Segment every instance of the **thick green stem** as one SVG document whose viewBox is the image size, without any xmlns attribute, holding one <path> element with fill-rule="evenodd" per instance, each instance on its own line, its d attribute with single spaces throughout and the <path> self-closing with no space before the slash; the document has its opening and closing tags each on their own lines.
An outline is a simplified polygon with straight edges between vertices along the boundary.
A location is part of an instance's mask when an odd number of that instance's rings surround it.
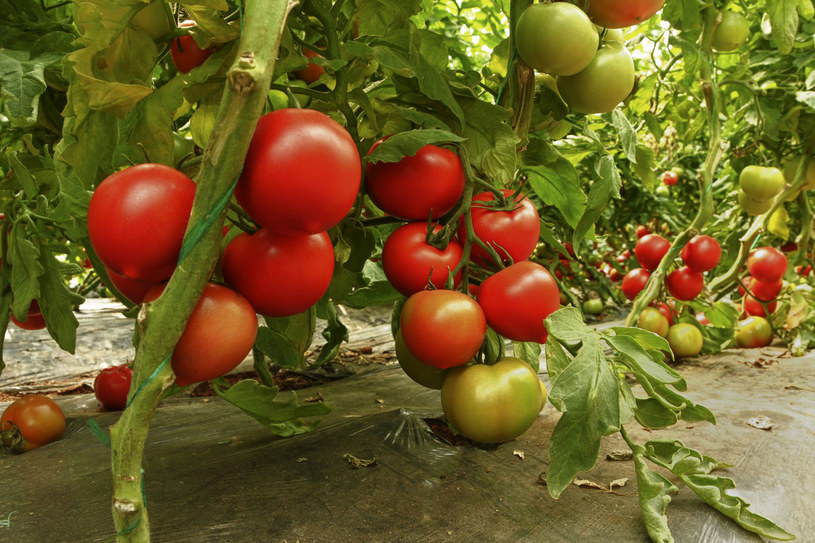
<svg viewBox="0 0 815 543">
<path fill-rule="evenodd" d="M 141 336 L 134 363 L 133 383 L 127 408 L 111 430 L 113 474 L 114 480 L 113 513 L 119 542 L 146 542 L 150 540 L 148 518 L 143 491 L 142 458 L 150 422 L 164 390 L 173 382 L 172 366 L 163 362 L 168 359 L 217 262 L 224 215 L 223 211 L 176 270 L 161 297 L 154 302 L 143 306 L 137 321 Z M 288 0 L 247 0 L 239 53 L 228 73 L 225 91 L 217 117 L 216 125 L 204 154 L 189 226 L 193 227 L 211 212 L 215 202 L 227 191 L 241 170 L 254 128 L 262 111 L 287 15 L 292 6 Z"/>
</svg>

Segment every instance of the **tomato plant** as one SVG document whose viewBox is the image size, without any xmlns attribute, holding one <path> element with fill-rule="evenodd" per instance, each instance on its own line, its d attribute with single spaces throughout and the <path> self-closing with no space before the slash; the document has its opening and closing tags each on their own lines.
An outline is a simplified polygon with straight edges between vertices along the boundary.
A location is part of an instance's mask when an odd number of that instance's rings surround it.
<svg viewBox="0 0 815 543">
<path fill-rule="evenodd" d="M 0 418 L 0 439 L 5 447 L 19 453 L 27 452 L 52 442 L 60 440 L 63 436 L 66 424 L 65 416 L 59 406 L 50 398 L 40 395 L 27 395 L 12 402 L 5 410 Z"/>
<path fill-rule="evenodd" d="M 160 164 L 139 164 L 119 171 L 109 176 L 98 185 L 91 198 L 87 213 L 88 234 L 93 247 L 102 262 L 114 272 L 136 280 L 160 282 L 169 278 L 175 269 L 191 210 L 196 187 L 192 180 L 177 170 Z"/>
<path fill-rule="evenodd" d="M 642 268 L 651 271 L 655 270 L 671 246 L 670 242 L 659 234 L 649 234 L 638 239 L 634 249 L 634 254 Z"/>
<path fill-rule="evenodd" d="M 176 377 L 176 384 L 183 386 L 220 377 L 236 367 L 250 353 L 256 337 L 258 322 L 253 306 L 240 294 L 226 287 L 213 283 L 208 283 L 185 327 L 184 332 L 174 348 L 171 364 Z M 155 299 L 164 291 L 164 285 L 159 285 L 148 292 L 145 298 L 146 303 Z"/>
<path fill-rule="evenodd" d="M 768 346 L 772 341 L 773 335 L 773 331 L 769 322 L 766 318 L 759 316 L 751 316 L 739 322 L 735 337 L 736 342 L 739 347 L 746 348 L 754 348 Z"/>
<path fill-rule="evenodd" d="M 283 232 L 315 233 L 327 230 L 344 218 L 354 204 L 361 183 L 361 168 L 359 155 L 353 139 L 341 125 L 322 112 L 306 109 L 282 109 L 265 114 L 258 121 L 235 192 L 238 203 L 257 223 L 267 228 Z"/>
<path fill-rule="evenodd" d="M 624 45 L 617 42 L 610 42 L 599 48 L 588 66 L 576 74 L 557 78 L 558 89 L 565 102 L 573 109 L 586 114 L 605 113 L 614 110 L 632 91 L 635 78 L 634 63 L 631 55 Z"/>
<path fill-rule="evenodd" d="M 457 291 L 443 290 L 419 291 L 410 296 L 402 309 L 400 320 L 400 329 L 406 348 L 421 361 L 436 368 L 445 369 L 465 364 L 475 356 L 485 339 L 487 324 L 484 313 L 478 303 L 469 296 Z"/>
<path fill-rule="evenodd" d="M 678 300 L 685 301 L 690 301 L 697 297 L 702 291 L 704 287 L 704 276 L 700 273 L 691 269 L 687 266 L 683 266 L 671 272 L 666 279 L 666 286 L 670 294 Z"/>
<path fill-rule="evenodd" d="M 542 390 L 537 374 L 528 363 L 517 358 L 502 358 L 492 365 L 472 364 L 451 369 L 441 388 L 441 402 L 445 415 L 453 429 L 472 440 L 485 443 L 499 443 L 517 438 L 529 429 L 536 419 L 542 405 Z"/>
<path fill-rule="evenodd" d="M 667 334 L 667 339 L 673 353 L 676 358 L 680 358 L 696 356 L 701 352 L 703 345 L 703 336 L 700 330 L 695 325 L 688 323 L 679 323 L 670 327 Z"/>
<path fill-rule="evenodd" d="M 717 266 L 721 258 L 721 246 L 715 238 L 705 235 L 698 235 L 693 238 L 682 248 L 681 255 L 683 261 L 691 270 L 702 273 L 712 270 Z"/>
<path fill-rule="evenodd" d="M 540 220 L 537 210 L 528 198 L 519 194 L 512 200 L 513 191 L 503 190 L 504 196 L 512 202 L 513 208 L 509 210 L 497 209 L 488 205 L 496 202 L 496 195 L 491 192 L 480 193 L 474 196 L 471 210 L 473 229 L 475 236 L 496 251 L 503 261 L 517 263 L 528 259 L 537 245 L 540 235 Z M 476 243 L 472 245 L 470 257 L 473 262 L 485 267 L 491 267 L 495 265 L 488 253 Z M 462 243 L 467 240 L 466 222 L 461 218 L 458 229 L 458 236 Z"/>
<path fill-rule="evenodd" d="M 522 261 L 514 264 L 492 275 L 482 282 L 478 292 L 478 303 L 483 309 L 488 323 L 498 334 L 515 341 L 527 341 L 545 343 L 548 334 L 542 320 L 560 307 L 560 293 L 555 280 L 546 268 L 534 262 Z"/>
<path fill-rule="evenodd" d="M 366 164 L 366 176 L 365 189 L 370 198 L 380 209 L 393 216 L 406 220 L 419 220 L 436 219 L 450 211 L 460 198 L 464 189 L 465 179 L 464 171 L 459 157 L 453 152 L 447 149 L 433 145 L 426 145 L 413 155 L 403 157 L 399 162 L 376 162 Z M 377 148 L 386 138 L 382 138 L 371 147 L 369 154 Z"/>
<path fill-rule="evenodd" d="M 581 71 L 591 62 L 599 43 L 599 37 L 597 31 L 587 15 L 576 6 L 565 3 L 544 4 L 544 3 L 529 5 L 520 15 L 515 30 L 515 44 L 522 59 L 535 70 L 553 75 L 572 75 Z"/>
<path fill-rule="evenodd" d="M 786 256 L 780 251 L 773 247 L 761 247 L 751 252 L 747 260 L 747 268 L 750 274 L 755 279 L 767 283 L 774 283 L 780 280 L 786 272 L 788 264 Z"/>
<path fill-rule="evenodd" d="M 395 230 L 386 240 L 382 252 L 382 264 L 385 275 L 397 291 L 406 296 L 425 289 L 429 282 L 436 288 L 443 288 L 453 270 L 462 258 L 463 249 L 457 241 L 451 240 L 443 251 L 427 243 L 427 224 L 423 222 L 412 222 L 404 225 Z M 460 270 L 453 279 L 456 284 L 461 280 Z M 437 233 L 443 228 L 436 224 L 432 232 Z"/>
<path fill-rule="evenodd" d="M 595 24 L 609 28 L 623 28 L 639 24 L 656 14 L 663 6 L 665 0 L 592 0 L 587 2 L 586 12 Z"/>
<path fill-rule="evenodd" d="M 18 320 L 12 313 L 11 317 L 11 321 L 20 328 L 27 330 L 40 330 L 46 328 L 46 321 L 40 310 L 37 300 L 32 300 L 25 320 Z"/>
<path fill-rule="evenodd" d="M 249 301 L 257 313 L 267 316 L 278 317 L 290 316 L 304 311 L 316 303 L 328 289 L 334 269 L 334 253 L 330 238 L 326 232 L 314 234 L 280 234 L 264 228 L 251 235 L 242 233 L 230 241 L 223 253 L 221 267 L 224 280 Z"/>
<path fill-rule="evenodd" d="M 622 279 L 621 288 L 626 298 L 633 301 L 637 296 L 645 287 L 651 275 L 649 271 L 643 268 L 634 268 L 625 274 Z"/>
<path fill-rule="evenodd" d="M 205 62 L 208 57 L 212 54 L 213 50 L 209 48 L 205 49 L 201 49 L 192 36 L 188 34 L 174 38 L 170 51 L 173 64 L 180 73 L 186 73 L 199 66 Z M 178 27 L 188 29 L 195 27 L 197 23 L 193 20 L 186 20 L 179 23 Z"/>
<path fill-rule="evenodd" d="M 126 364 L 108 367 L 104 369 L 95 377 L 93 387 L 95 396 L 104 409 L 109 410 L 121 410 L 125 408 L 127 404 L 127 398 L 131 383 L 132 377 L 132 369 Z"/>
</svg>

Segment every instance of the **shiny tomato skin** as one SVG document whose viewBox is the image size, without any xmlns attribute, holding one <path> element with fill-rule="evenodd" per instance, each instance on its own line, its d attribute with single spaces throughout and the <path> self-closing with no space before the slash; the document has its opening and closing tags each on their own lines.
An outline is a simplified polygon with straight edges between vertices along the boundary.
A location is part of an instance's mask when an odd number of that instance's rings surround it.
<svg viewBox="0 0 815 543">
<path fill-rule="evenodd" d="M 745 314 L 751 316 L 767 317 L 769 312 L 771 315 L 775 310 L 777 305 L 776 301 L 763 302 L 767 305 L 766 311 L 759 300 L 749 295 L 745 295 L 743 303 L 743 309 Z"/>
<path fill-rule="evenodd" d="M 125 364 L 121 365 L 108 367 L 100 371 L 95 378 L 93 387 L 95 396 L 101 405 L 107 410 L 123 410 L 127 404 L 127 398 L 132 379 L 132 369 Z"/>
<path fill-rule="evenodd" d="M 560 294 L 556 281 L 545 267 L 533 262 L 522 260 L 492 275 L 482 282 L 478 294 L 478 302 L 483 309 L 489 326 L 502 336 L 515 341 L 528 341 L 545 343 L 548 333 L 543 320 L 560 307 Z"/>
<path fill-rule="evenodd" d="M 643 225 L 638 225 L 635 232 L 638 239 L 643 237 L 651 233 L 647 227 Z"/>
<path fill-rule="evenodd" d="M 406 348 L 421 361 L 436 368 L 445 369 L 465 364 L 475 356 L 485 339 L 487 326 L 484 313 L 479 305 L 469 296 L 457 291 L 443 290 L 420 291 L 410 296 L 403 307 L 400 317 L 400 329 Z"/>
<path fill-rule="evenodd" d="M 557 77 L 557 85 L 562 98 L 572 109 L 587 114 L 599 114 L 613 111 L 633 90 L 635 79 L 635 69 L 633 59 L 629 51 L 620 42 L 610 42 L 600 47 L 587 67 L 574 75 Z"/>
<path fill-rule="evenodd" d="M 145 295 L 151 288 L 160 283 L 156 281 L 144 281 L 130 278 L 120 274 L 105 266 L 106 271 L 113 287 L 126 298 L 135 304 L 140 304 L 143 300 Z"/>
<path fill-rule="evenodd" d="M 656 14 L 662 7 L 665 0 L 591 0 L 587 5 L 586 12 L 595 24 L 608 28 L 623 28 L 639 24 Z"/>
<path fill-rule="evenodd" d="M 485 443 L 497 443 L 509 441 L 518 437 L 528 430 L 536 420 L 544 401 L 541 385 L 536 373 L 526 362 L 517 358 L 508 357 L 498 360 L 494 365 L 476 364 L 456 367 L 450 370 L 441 388 L 441 401 L 445 416 L 454 430 L 474 441 Z"/>
<path fill-rule="evenodd" d="M 638 239 L 634 249 L 634 253 L 641 267 L 647 270 L 652 271 L 656 269 L 664 256 L 669 250 L 671 245 L 669 241 L 659 234 L 648 234 Z"/>
<path fill-rule="evenodd" d="M 63 437 L 66 421 L 63 413 L 59 406 L 50 398 L 40 395 L 29 395 L 18 399 L 8 406 L 0 417 L 0 437 L 3 445 L 19 453 L 27 452 L 45 445 L 59 440 Z"/>
<path fill-rule="evenodd" d="M 243 233 L 231 240 L 224 251 L 221 266 L 223 276 L 226 282 L 248 300 L 258 314 L 274 317 L 285 317 L 301 313 L 316 303 L 327 291 L 334 271 L 334 254 L 330 237 L 324 232 L 313 234 L 280 234 L 264 228 L 251 235 Z"/>
<path fill-rule="evenodd" d="M 767 167 L 756 165 L 748 165 L 739 173 L 739 185 L 741 190 L 751 199 L 758 202 L 765 202 L 774 198 L 777 194 L 781 192 L 786 182 L 783 172 L 779 169 L 774 167 Z"/>
<path fill-rule="evenodd" d="M 746 42 L 750 35 L 750 24 L 743 14 L 726 10 L 721 13 L 722 17 L 720 23 L 715 27 L 711 42 L 712 47 L 718 51 L 732 51 L 739 48 Z"/>
<path fill-rule="evenodd" d="M 676 299 L 682 301 L 690 301 L 697 297 L 702 291 L 704 287 L 704 275 L 695 271 L 686 266 L 680 268 L 671 272 L 667 277 L 665 283 L 670 294 Z"/>
<path fill-rule="evenodd" d="M 462 258 L 463 248 L 456 240 L 452 239 L 444 250 L 440 250 L 426 243 L 427 224 L 423 222 L 412 222 L 399 227 L 386 239 L 382 253 L 382 265 L 387 279 L 396 290 L 406 297 L 427 287 L 429 278 L 435 288 L 444 288 L 450 274 Z M 461 270 L 453 280 L 456 285 L 461 281 Z M 441 225 L 436 225 L 433 229 L 434 234 L 442 229 Z"/>
<path fill-rule="evenodd" d="M 451 151 L 434 145 L 425 145 L 415 155 L 403 157 L 399 162 L 379 162 L 366 164 L 365 188 L 370 198 L 380 209 L 392 216 L 410 221 L 425 221 L 429 218 L 436 219 L 450 211 L 459 200 L 464 190 L 465 180 L 464 170 L 458 155 Z M 382 138 L 371 147 L 369 154 L 381 144 L 387 138 Z"/>
<path fill-rule="evenodd" d="M 236 367 L 250 353 L 256 337 L 258 323 L 255 311 L 250 303 L 235 290 L 213 283 L 207 283 L 203 293 L 195 307 L 178 342 L 173 351 L 171 364 L 176 377 L 176 384 L 183 386 L 201 381 L 206 381 L 220 377 Z M 144 301 L 151 301 L 159 297 L 165 286 L 160 285 L 149 291 Z"/>
<path fill-rule="evenodd" d="M 442 389 L 442 384 L 449 370 L 435 367 L 423 362 L 413 355 L 405 345 L 401 330 L 399 330 L 395 338 L 395 353 L 400 366 L 407 376 L 417 383 L 427 388 L 438 390 Z"/>
<path fill-rule="evenodd" d="M 773 247 L 762 247 L 752 251 L 747 260 L 747 268 L 750 274 L 753 278 L 766 283 L 773 283 L 782 279 L 787 270 L 788 262 L 784 253 Z"/>
<path fill-rule="evenodd" d="M 714 269 L 718 264 L 721 258 L 721 246 L 715 238 L 705 235 L 698 235 L 693 238 L 682 248 L 681 255 L 684 263 L 693 270 L 701 273 Z"/>
<path fill-rule="evenodd" d="M 303 55 L 309 60 L 308 65 L 306 68 L 294 72 L 297 77 L 308 84 L 316 82 L 323 75 L 325 71 L 323 67 L 310 61 L 310 59 L 317 57 L 323 57 L 320 54 L 312 49 L 304 47 L 302 50 Z"/>
<path fill-rule="evenodd" d="M 643 268 L 635 268 L 626 273 L 622 279 L 621 288 L 627 299 L 634 300 L 645 287 L 651 275 L 649 271 Z"/>
<path fill-rule="evenodd" d="M 172 63 L 180 73 L 186 73 L 203 64 L 213 51 L 212 49 L 201 49 L 191 35 L 183 35 L 174 39 L 170 49 Z M 185 20 L 178 24 L 178 28 L 191 28 L 196 26 L 195 20 Z"/>
<path fill-rule="evenodd" d="M 638 327 L 656 334 L 662 337 L 666 337 L 670 327 L 669 320 L 657 309 L 653 307 L 646 307 L 640 314 L 638 318 Z"/>
<path fill-rule="evenodd" d="M 668 331 L 667 338 L 668 342 L 675 357 L 680 358 L 696 356 L 700 353 L 703 347 L 703 336 L 701 332 L 695 325 L 688 323 L 679 323 L 670 327 Z"/>
<path fill-rule="evenodd" d="M 317 110 L 287 108 L 265 114 L 258 121 L 235 193 L 238 204 L 261 226 L 281 232 L 317 233 L 327 230 L 342 220 L 354 204 L 361 183 L 361 165 L 356 145 L 347 131 L 339 123 Z"/>
<path fill-rule="evenodd" d="M 190 178 L 173 168 L 159 164 L 139 164 L 114 173 L 100 183 L 91 197 L 87 215 L 88 232 L 91 243 L 101 261 L 116 273 L 138 280 L 159 282 L 168 279 L 175 269 L 192 207 L 196 186 Z"/>
<path fill-rule="evenodd" d="M 473 196 L 471 211 L 474 235 L 495 249 L 505 263 L 526 261 L 534 251 L 540 237 L 540 220 L 536 207 L 525 195 L 518 195 L 515 200 L 515 208 L 509 211 L 500 211 L 485 206 L 480 202 L 495 202 L 495 195 L 491 192 L 484 192 Z M 495 264 L 487 252 L 473 242 L 470 258 L 474 262 L 485 267 L 493 267 Z M 465 221 L 461 218 L 458 228 L 458 237 L 464 244 L 467 236 Z M 501 190 L 508 199 L 512 196 L 513 191 Z"/>
<path fill-rule="evenodd" d="M 678 181 L 678 174 L 671 170 L 663 172 L 660 176 L 660 180 L 666 185 L 671 186 L 675 185 Z"/>
<path fill-rule="evenodd" d="M 763 282 L 749 276 L 747 276 L 742 281 L 749 291 L 749 293 L 757 299 L 766 302 L 774 300 L 778 295 L 783 287 L 783 281 L 780 279 L 774 282 L 768 283 Z M 746 294 L 744 290 L 740 285 L 739 292 L 742 295 Z"/>
<path fill-rule="evenodd" d="M 759 316 L 751 316 L 739 322 L 735 337 L 737 346 L 744 348 L 754 348 L 768 346 L 772 342 L 773 334 L 772 328 L 768 320 Z"/>
<path fill-rule="evenodd" d="M 673 311 L 669 305 L 664 302 L 658 302 L 656 303 L 652 303 L 652 306 L 658 310 L 668 321 L 669 325 L 674 325 L 674 316 Z"/>
</svg>

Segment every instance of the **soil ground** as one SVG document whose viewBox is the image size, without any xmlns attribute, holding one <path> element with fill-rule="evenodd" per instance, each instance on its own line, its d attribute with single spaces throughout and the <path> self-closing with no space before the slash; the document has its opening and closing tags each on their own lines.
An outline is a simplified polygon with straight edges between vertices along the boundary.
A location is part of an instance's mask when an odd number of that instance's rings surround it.
<svg viewBox="0 0 815 543">
<path fill-rule="evenodd" d="M 314 432 L 288 439 L 275 438 L 256 422 L 217 397 L 174 396 L 160 406 L 152 423 L 144 465 L 153 542 L 268 542 L 285 543 L 404 542 L 648 542 L 639 510 L 632 461 L 607 459 L 626 447 L 617 435 L 605 438 L 596 468 L 578 477 L 586 482 L 570 488 L 555 502 L 545 488 L 548 438 L 560 414 L 547 404 L 532 429 L 517 440 L 490 448 L 449 444 L 430 430 L 442 415 L 438 392 L 414 384 L 393 361 L 387 309 L 348 314 L 351 339 L 338 362 L 323 370 L 323 377 L 340 377 L 297 391 L 301 400 L 320 396 L 332 409 Z M 76 356 L 63 353 L 45 333 L 10 330 L 4 355 L 7 367 L 0 378 L 0 411 L 16 396 L 34 391 L 54 393 L 69 420 L 65 439 L 23 455 L 0 454 L 0 541 L 14 543 L 110 541 L 114 534 L 110 510 L 110 451 L 87 429 L 90 418 L 106 429 L 120 414 L 101 411 L 89 387 L 99 368 L 127 360 L 132 355 L 130 322 L 119 316 L 116 304 L 96 300 L 83 307 Z M 807 543 L 815 540 L 815 495 L 812 490 L 815 438 L 815 353 L 792 359 L 781 346 L 737 351 L 685 360 L 676 366 L 688 381 L 688 397 L 710 408 L 718 416 L 717 426 L 702 423 L 649 432 L 632 423 L 628 430 L 636 441 L 674 438 L 733 467 L 719 473 L 736 480 L 736 494 L 751 502 L 753 511 L 769 517 Z M 677 543 L 762 542 L 701 502 L 684 488 L 673 499 L 667 513 Z M 769 429 L 755 428 L 759 415 L 770 420 Z M 288 375 L 306 386 L 313 376 Z M 611 481 L 623 484 L 608 491 Z"/>
</svg>

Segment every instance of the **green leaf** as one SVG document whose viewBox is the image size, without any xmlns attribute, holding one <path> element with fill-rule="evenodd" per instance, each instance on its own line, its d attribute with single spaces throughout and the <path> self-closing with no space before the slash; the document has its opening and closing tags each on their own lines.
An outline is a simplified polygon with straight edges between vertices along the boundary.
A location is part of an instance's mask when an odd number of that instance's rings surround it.
<svg viewBox="0 0 815 543">
<path fill-rule="evenodd" d="M 302 422 L 301 417 L 311 417 L 323 415 L 329 412 L 330 408 L 322 403 L 299 403 L 293 390 L 288 400 L 277 399 L 279 391 L 278 387 L 268 387 L 250 379 L 240 381 L 225 390 L 218 381 L 213 381 L 213 387 L 218 396 L 237 407 L 259 422 L 276 435 L 286 437 L 306 433 L 314 429 L 321 421 Z"/>
<path fill-rule="evenodd" d="M 519 358 L 530 364 L 533 369 L 537 372 L 539 371 L 539 367 L 541 351 L 541 344 L 534 342 L 519 342 L 515 341 L 512 343 L 513 347 L 513 352 L 514 356 Z"/>
<path fill-rule="evenodd" d="M 348 330 L 346 326 L 340 320 L 335 306 L 331 301 L 329 297 L 325 296 L 317 303 L 317 317 L 327 321 L 326 327 L 321 334 L 326 340 L 316 360 L 315 364 L 320 365 L 326 362 L 333 360 L 339 352 L 341 344 L 349 339 Z"/>
<path fill-rule="evenodd" d="M 553 206 L 559 210 L 570 227 L 576 227 L 586 208 L 586 195 L 582 191 L 576 169 L 565 157 L 558 156 L 555 162 L 544 167 L 533 167 L 525 168 L 521 173 L 527 176 L 530 185 L 534 192 L 541 200 L 545 204 Z"/>
<path fill-rule="evenodd" d="M 785 54 L 790 53 L 793 47 L 799 24 L 799 17 L 798 10 L 799 0 L 768 0 L 768 5 L 767 14 L 770 20 L 772 31 L 772 37 L 780 52 Z"/>
<path fill-rule="evenodd" d="M 280 318 L 265 317 L 266 327 L 260 325 L 254 346 L 283 368 L 294 369 L 305 365 L 304 353 L 310 346 L 316 326 L 316 308 L 312 307 L 304 312 L 290 317 Z"/>
<path fill-rule="evenodd" d="M 678 493 L 678 488 L 665 477 L 649 468 L 644 459 L 645 448 L 637 444 L 633 451 L 633 457 L 637 481 L 639 504 L 649 537 L 655 543 L 673 543 L 674 539 L 668 526 L 666 513 L 667 507 L 671 500 L 671 494 Z"/>
<path fill-rule="evenodd" d="M 637 398 L 636 403 L 635 418 L 642 426 L 652 429 L 659 429 L 668 427 L 674 425 L 677 421 L 677 416 L 675 412 L 667 408 L 655 398 L 644 398 L 646 399 Z"/>
<path fill-rule="evenodd" d="M 465 118 L 465 123 L 462 134 L 465 139 L 464 144 L 475 167 L 491 181 L 499 185 L 507 186 L 515 177 L 516 163 L 516 146 L 518 139 L 509 122 L 512 113 L 505 108 L 474 98 L 459 98 Z"/>
<path fill-rule="evenodd" d="M 504 339 L 491 328 L 488 328 L 482 351 L 485 364 L 493 364 L 504 357 Z"/>
<path fill-rule="evenodd" d="M 682 475 L 691 473 L 700 474 L 708 474 L 713 470 L 731 467 L 730 464 L 720 462 L 693 449 L 687 448 L 679 440 L 653 440 L 645 443 L 645 456 L 651 461 L 669 470 L 676 475 Z"/>
<path fill-rule="evenodd" d="M 11 266 L 11 276 L 10 281 L 11 289 L 14 294 L 14 300 L 12 306 L 15 317 L 19 319 L 26 319 L 28 308 L 31 300 L 39 297 L 41 293 L 38 279 L 45 271 L 40 260 L 40 251 L 29 238 L 29 230 L 17 222 L 12 228 L 8 241 L 7 257 Z"/>
<path fill-rule="evenodd" d="M 40 251 L 39 261 L 44 273 L 38 278 L 40 295 L 40 309 L 45 319 L 48 332 L 57 343 L 61 349 L 73 354 L 76 346 L 76 330 L 79 324 L 73 309 L 84 301 L 83 297 L 68 289 L 61 273 L 61 263 L 43 246 Z"/>
<path fill-rule="evenodd" d="M 652 379 L 665 384 L 671 384 L 686 388 L 685 382 L 681 375 L 662 362 L 661 358 L 657 359 L 651 357 L 646 350 L 635 338 L 625 335 L 603 336 L 611 347 L 618 351 L 621 357 L 621 362 L 637 373 L 648 375 Z M 650 334 L 664 341 L 666 340 L 655 334 Z"/>
<path fill-rule="evenodd" d="M 591 469 L 596 462 L 602 436 L 618 431 L 620 427 L 620 407 L 617 375 L 603 354 L 598 335 L 591 334 L 584 338 L 583 345 L 573 360 L 553 382 L 549 397 L 550 401 L 563 413 L 552 434 L 549 449 L 550 466 L 547 476 L 547 485 L 551 496 L 556 499 L 571 483 L 577 473 Z"/>
<path fill-rule="evenodd" d="M 38 115 L 39 97 L 47 88 L 44 77 L 44 66 L 42 62 L 29 61 L 27 52 L 6 50 L 0 49 L 0 102 L 3 107 L 3 113 L 15 127 L 30 127 L 36 123 Z"/>
<path fill-rule="evenodd" d="M 607 154 L 598 159 L 595 169 L 601 179 L 593 181 L 588 197 L 587 206 L 574 231 L 572 242 L 576 247 L 582 242 L 588 232 L 592 229 L 613 196 L 619 199 L 621 183 L 620 176 L 612 157 Z"/>
<path fill-rule="evenodd" d="M 551 381 L 555 380 L 571 362 L 571 359 L 559 342 L 551 334 L 545 345 L 545 353 L 546 369 Z"/>
<path fill-rule="evenodd" d="M 367 157 L 368 163 L 389 162 L 397 162 L 406 156 L 413 156 L 423 147 L 430 144 L 435 145 L 449 143 L 459 143 L 465 139 L 449 131 L 434 129 L 416 129 L 392 135 L 374 149 Z"/>
<path fill-rule="evenodd" d="M 570 343 L 582 341 L 592 333 L 587 327 L 582 317 L 582 314 L 579 309 L 572 307 L 564 307 L 549 315 L 544 322 L 549 335 L 561 341 Z"/>
<path fill-rule="evenodd" d="M 371 35 L 386 36 L 393 30 L 398 30 L 404 28 L 409 18 L 419 11 L 421 0 L 359 0 L 356 4 L 360 35 Z"/>
<path fill-rule="evenodd" d="M 638 138 L 637 134 L 627 117 L 619 107 L 612 111 L 612 121 L 619 134 L 623 150 L 628 160 L 634 163 L 638 162 L 637 152 Z"/>
<path fill-rule="evenodd" d="M 642 348 L 646 349 L 666 351 L 670 351 L 670 346 L 666 339 L 650 331 L 634 327 L 612 327 L 608 329 L 613 332 L 617 336 L 622 336 L 629 337 L 635 340 Z"/>
</svg>

